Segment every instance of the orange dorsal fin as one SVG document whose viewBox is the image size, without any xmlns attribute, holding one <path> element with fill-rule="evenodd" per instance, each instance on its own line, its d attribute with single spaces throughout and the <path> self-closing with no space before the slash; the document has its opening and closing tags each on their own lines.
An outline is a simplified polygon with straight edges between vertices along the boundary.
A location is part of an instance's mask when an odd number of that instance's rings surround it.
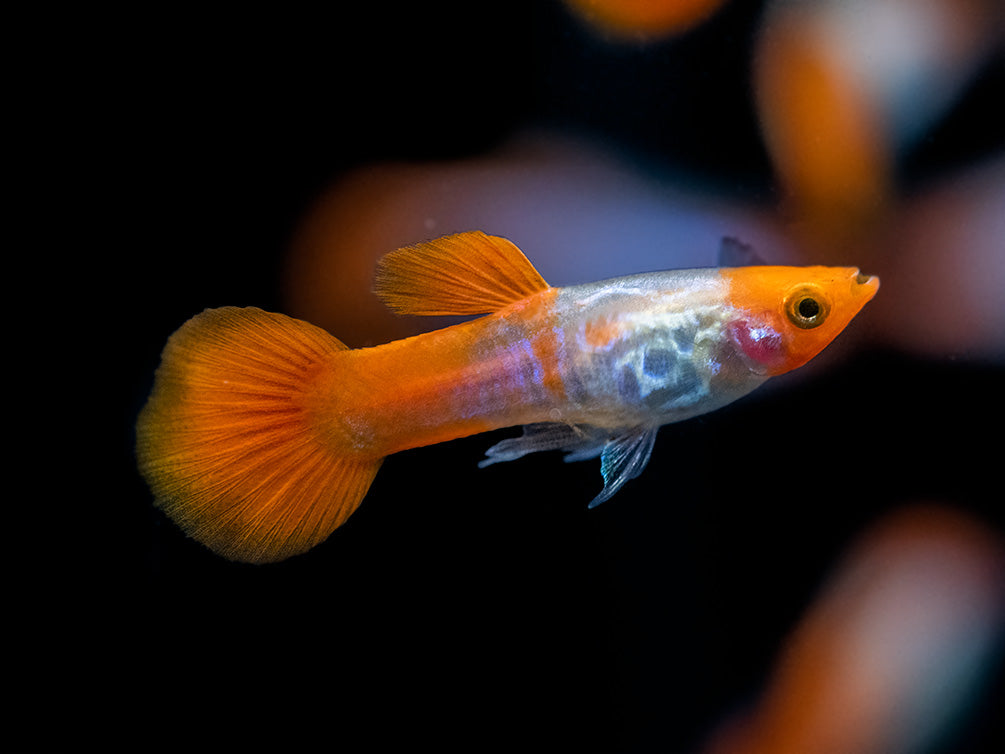
<svg viewBox="0 0 1005 754">
<path fill-rule="evenodd" d="M 396 313 L 415 315 L 474 315 L 492 313 L 549 287 L 525 255 L 510 240 L 476 231 L 446 236 L 391 252 L 378 261 L 375 290 L 379 298 Z"/>
<path fill-rule="evenodd" d="M 326 430 L 312 387 L 337 374 L 345 346 L 325 332 L 302 321 L 256 309 L 227 307 L 208 310 L 186 322 L 167 342 L 152 393 L 137 421 L 137 453 L 139 468 L 155 496 L 155 503 L 190 536 L 229 559 L 254 563 L 274 562 L 301 553 L 327 538 L 360 504 L 382 460 L 361 456 Z"/>
</svg>

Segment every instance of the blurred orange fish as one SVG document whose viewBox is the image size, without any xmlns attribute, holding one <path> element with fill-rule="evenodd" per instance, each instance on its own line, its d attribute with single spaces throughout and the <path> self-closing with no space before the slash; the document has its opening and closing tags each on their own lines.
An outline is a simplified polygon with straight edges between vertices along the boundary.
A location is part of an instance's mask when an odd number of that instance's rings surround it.
<svg viewBox="0 0 1005 754">
<path fill-rule="evenodd" d="M 723 724 L 704 750 L 705 754 L 801 754 L 823 752 L 846 754 L 906 754 L 931 750 L 946 751 L 944 738 L 964 719 L 995 666 L 994 659 L 1005 624 L 1005 563 L 999 538 L 980 521 L 943 505 L 915 504 L 886 515 L 849 549 L 792 635 L 788 637 L 766 689 L 753 707 Z"/>
<path fill-rule="evenodd" d="M 566 4 L 580 16 L 594 27 L 615 37 L 634 39 L 656 38 L 675 32 L 681 32 L 696 25 L 711 15 L 722 5 L 724 0 L 566 0 Z"/>
<path fill-rule="evenodd" d="M 525 425 L 523 437 L 504 440 L 490 449 L 482 465 L 511 460 L 531 452 L 562 448 L 570 461 L 600 456 L 604 488 L 590 506 L 603 502 L 646 467 L 658 427 L 717 409 L 750 392 L 770 377 L 801 366 L 822 350 L 878 291 L 879 281 L 850 267 L 747 266 L 651 272 L 565 288 L 550 287 L 516 246 L 505 239 L 470 231 L 391 252 L 378 263 L 376 293 L 390 308 L 405 315 L 489 315 L 376 347 L 351 350 L 319 328 L 277 313 L 231 307 L 207 310 L 184 324 L 167 342 L 151 395 L 137 422 L 138 464 L 160 507 L 187 533 L 227 559 L 258 563 L 277 561 L 306 551 L 328 537 L 360 505 L 385 455 L 508 426 Z M 741 248 L 734 242 L 723 244 L 727 253 Z"/>
</svg>

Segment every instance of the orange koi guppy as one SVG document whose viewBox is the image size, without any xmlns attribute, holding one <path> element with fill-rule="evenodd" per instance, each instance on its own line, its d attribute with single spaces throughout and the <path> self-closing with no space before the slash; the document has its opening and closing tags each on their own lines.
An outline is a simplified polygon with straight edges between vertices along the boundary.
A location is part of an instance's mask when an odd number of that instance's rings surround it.
<svg viewBox="0 0 1005 754">
<path fill-rule="evenodd" d="M 522 436 L 503 440 L 488 450 L 483 466 L 543 450 L 565 450 L 567 461 L 600 457 L 604 488 L 590 506 L 604 502 L 647 465 L 658 427 L 717 409 L 752 391 L 767 379 L 801 366 L 822 350 L 878 291 L 879 280 L 850 267 L 744 266 L 649 272 L 571 287 L 550 287 L 518 248 L 506 239 L 469 231 L 391 252 L 378 262 L 375 293 L 394 311 L 408 315 L 488 315 L 384 345 L 351 350 L 326 332 L 303 321 L 253 308 L 211 308 L 189 320 L 168 339 L 149 399 L 137 421 L 137 462 L 161 509 L 189 535 L 230 560 L 270 563 L 304 552 L 326 539 L 360 505 L 385 455 L 508 426 L 525 425 Z"/>
</svg>

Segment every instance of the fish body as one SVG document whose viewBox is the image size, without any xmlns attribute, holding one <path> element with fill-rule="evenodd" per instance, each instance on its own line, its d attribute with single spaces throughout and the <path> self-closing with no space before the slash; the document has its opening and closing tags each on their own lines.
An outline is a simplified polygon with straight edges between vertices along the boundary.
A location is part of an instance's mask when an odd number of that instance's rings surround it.
<svg viewBox="0 0 1005 754">
<path fill-rule="evenodd" d="M 226 557 L 254 562 L 278 561 L 316 545 L 356 509 L 384 457 L 400 451 L 505 427 L 524 425 L 524 434 L 491 447 L 482 465 L 511 460 L 531 452 L 560 448 L 571 461 L 600 456 L 604 487 L 591 506 L 606 500 L 646 466 L 658 427 L 714 410 L 747 394 L 769 378 L 804 364 L 836 336 L 878 289 L 878 281 L 853 268 L 752 266 L 651 272 L 563 288 L 548 286 L 515 245 L 474 231 L 391 252 L 378 264 L 376 293 L 394 310 L 407 314 L 483 314 L 474 320 L 379 346 L 351 350 L 320 329 L 279 314 L 233 308 L 209 310 L 187 322 L 168 342 L 151 396 L 137 423 L 139 465 L 160 506 L 190 534 Z"/>
</svg>

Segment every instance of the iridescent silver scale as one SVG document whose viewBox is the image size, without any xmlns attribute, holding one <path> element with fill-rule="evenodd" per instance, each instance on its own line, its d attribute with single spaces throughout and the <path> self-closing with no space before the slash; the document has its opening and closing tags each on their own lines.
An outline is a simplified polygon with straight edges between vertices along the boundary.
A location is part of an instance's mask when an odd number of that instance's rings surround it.
<svg viewBox="0 0 1005 754">
<path fill-rule="evenodd" d="M 728 333 L 728 324 L 738 316 L 727 304 L 727 291 L 718 270 L 711 268 L 648 273 L 561 289 L 556 302 L 556 341 L 562 344 L 558 358 L 566 396 L 551 412 L 554 422 L 525 426 L 523 436 L 505 440 L 490 448 L 482 465 L 511 460 L 534 451 L 565 449 L 567 462 L 600 456 L 605 487 L 591 505 L 602 503 L 646 466 L 658 427 L 717 409 L 752 391 L 767 378 L 751 370 L 749 362 L 740 356 Z"/>
</svg>

